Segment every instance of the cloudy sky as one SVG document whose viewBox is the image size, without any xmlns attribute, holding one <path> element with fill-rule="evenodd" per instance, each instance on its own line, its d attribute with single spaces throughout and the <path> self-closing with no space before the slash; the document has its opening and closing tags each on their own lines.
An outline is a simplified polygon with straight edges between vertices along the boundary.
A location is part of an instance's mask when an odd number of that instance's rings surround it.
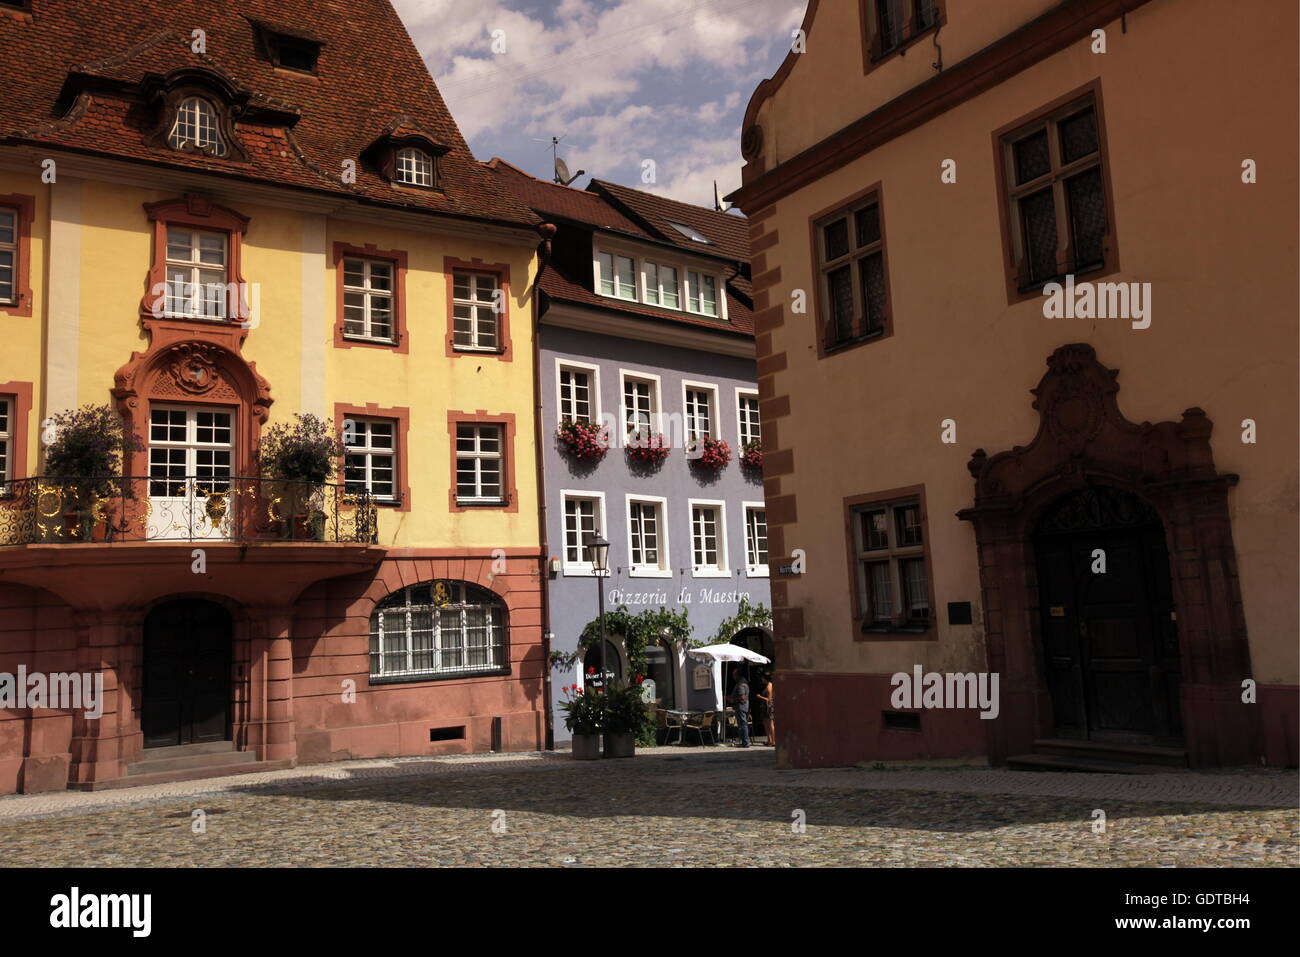
<svg viewBox="0 0 1300 957">
<path fill-rule="evenodd" d="M 752 90 L 781 63 L 806 7 L 806 0 L 393 0 L 477 158 L 499 156 L 541 177 L 551 178 L 550 136 L 563 136 L 559 152 L 571 169 L 702 205 L 711 205 L 715 178 L 724 194 L 740 185 L 740 124 Z M 655 185 L 641 183 L 645 159 L 654 159 Z"/>
</svg>

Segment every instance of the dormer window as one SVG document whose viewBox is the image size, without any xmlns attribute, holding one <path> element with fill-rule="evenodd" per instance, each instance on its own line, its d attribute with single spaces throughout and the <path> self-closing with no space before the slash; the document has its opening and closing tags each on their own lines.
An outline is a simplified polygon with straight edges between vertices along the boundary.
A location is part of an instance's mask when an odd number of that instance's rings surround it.
<svg viewBox="0 0 1300 957">
<path fill-rule="evenodd" d="M 435 166 L 433 158 L 425 151 L 412 147 L 397 150 L 394 181 L 409 185 L 431 188 L 435 186 Z"/>
<path fill-rule="evenodd" d="M 224 157 L 227 153 L 227 147 L 220 133 L 218 117 L 215 108 L 206 100 L 200 97 L 188 97 L 181 102 L 177 109 L 174 123 L 168 137 L 172 149 L 203 152 L 213 156 Z"/>
<path fill-rule="evenodd" d="M 271 38 L 269 43 L 272 59 L 276 66 L 304 72 L 314 72 L 320 52 L 320 45 L 311 41 L 289 36 L 279 35 Z"/>
</svg>

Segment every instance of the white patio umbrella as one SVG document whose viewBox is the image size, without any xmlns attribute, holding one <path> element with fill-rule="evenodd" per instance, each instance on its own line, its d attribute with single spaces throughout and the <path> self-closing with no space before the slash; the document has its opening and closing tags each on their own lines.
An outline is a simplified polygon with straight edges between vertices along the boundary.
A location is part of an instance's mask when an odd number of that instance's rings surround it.
<svg viewBox="0 0 1300 957">
<path fill-rule="evenodd" d="M 770 664 L 770 659 L 762 655 L 740 646 L 728 643 L 724 643 L 689 650 L 687 653 L 689 657 L 720 662 L 745 661 L 762 664 Z M 725 701 L 723 703 L 722 740 L 725 745 L 726 735 Z M 739 711 L 736 718 L 739 722 Z"/>
</svg>

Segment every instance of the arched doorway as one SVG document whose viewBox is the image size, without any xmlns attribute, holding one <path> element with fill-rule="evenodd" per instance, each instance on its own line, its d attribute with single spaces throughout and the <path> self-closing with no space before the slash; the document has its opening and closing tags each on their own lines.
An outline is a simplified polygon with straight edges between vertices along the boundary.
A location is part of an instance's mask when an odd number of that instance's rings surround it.
<svg viewBox="0 0 1300 957">
<path fill-rule="evenodd" d="M 221 741 L 230 739 L 231 667 L 232 621 L 226 610 L 216 603 L 199 599 L 178 599 L 156 606 L 144 621 L 141 727 L 145 749 Z"/>
<path fill-rule="evenodd" d="M 1033 539 L 1038 586 L 1044 668 L 1056 737 L 1144 745 L 1174 746 L 1182 743 L 1179 691 L 1180 661 L 1165 531 L 1155 509 L 1136 495 L 1108 486 L 1093 486 L 1065 495 L 1050 506 L 1036 522 Z"/>
<path fill-rule="evenodd" d="M 587 649 L 583 659 L 583 676 L 584 686 L 588 688 L 599 688 L 603 686 L 601 653 L 599 640 Z M 623 660 L 619 647 L 613 642 L 606 639 L 606 660 L 604 664 L 607 669 L 606 675 L 615 686 L 620 685 L 624 677 Z"/>
</svg>

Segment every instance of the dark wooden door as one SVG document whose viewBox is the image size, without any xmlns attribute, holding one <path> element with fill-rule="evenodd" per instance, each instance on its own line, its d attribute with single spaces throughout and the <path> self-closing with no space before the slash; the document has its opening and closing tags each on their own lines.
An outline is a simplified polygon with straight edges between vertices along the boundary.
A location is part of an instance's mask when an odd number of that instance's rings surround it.
<svg viewBox="0 0 1300 957">
<path fill-rule="evenodd" d="M 146 618 L 144 627 L 143 690 L 141 717 L 144 748 L 222 741 L 229 738 L 231 643 L 231 619 L 225 610 L 216 604 L 200 600 L 176 600 L 157 607 Z"/>
<path fill-rule="evenodd" d="M 1180 670 L 1168 559 L 1163 528 L 1154 510 L 1134 495 L 1099 486 L 1075 494 L 1053 506 L 1038 524 L 1035 540 L 1045 666 L 1056 736 L 1135 744 L 1177 745 L 1182 739 L 1179 694 Z M 1105 572 L 1095 571 L 1098 550 L 1104 554 Z"/>
</svg>

